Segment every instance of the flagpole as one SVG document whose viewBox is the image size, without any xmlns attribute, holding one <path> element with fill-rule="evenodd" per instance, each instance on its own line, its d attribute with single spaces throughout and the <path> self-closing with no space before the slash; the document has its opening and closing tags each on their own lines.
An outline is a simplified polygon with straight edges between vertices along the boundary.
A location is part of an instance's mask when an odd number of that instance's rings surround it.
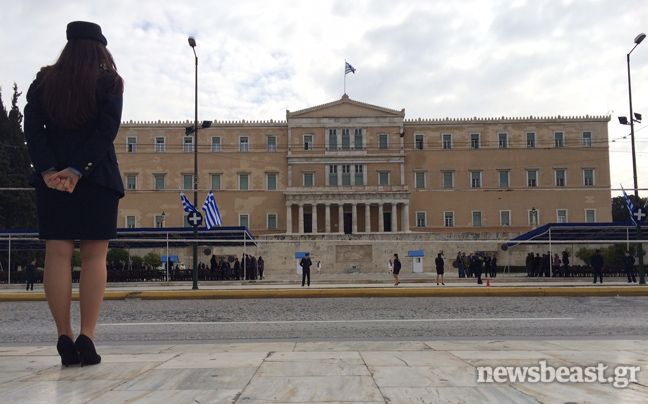
<svg viewBox="0 0 648 404">
<path fill-rule="evenodd" d="M 343 94 L 346 94 L 346 65 L 347 63 L 345 58 L 344 73 L 344 89 Z"/>
</svg>

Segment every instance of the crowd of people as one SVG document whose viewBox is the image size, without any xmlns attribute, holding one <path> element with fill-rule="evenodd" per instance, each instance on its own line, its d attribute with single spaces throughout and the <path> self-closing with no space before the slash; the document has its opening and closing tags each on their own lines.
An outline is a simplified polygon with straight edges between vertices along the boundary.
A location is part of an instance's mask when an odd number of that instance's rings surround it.
<svg viewBox="0 0 648 404">
<path fill-rule="evenodd" d="M 250 254 L 243 254 L 241 258 L 228 256 L 229 257 L 212 255 L 209 264 L 203 263 L 199 263 L 199 274 L 205 274 L 206 280 L 260 280 L 264 279 L 265 264 L 262 256 L 257 257 Z"/>
<path fill-rule="evenodd" d="M 497 276 L 497 258 L 495 255 L 491 255 L 481 252 L 475 252 L 466 254 L 466 252 L 458 252 L 452 266 L 458 269 L 459 278 L 470 278 L 475 277 L 478 284 L 483 284 L 482 276 L 493 278 Z"/>
</svg>

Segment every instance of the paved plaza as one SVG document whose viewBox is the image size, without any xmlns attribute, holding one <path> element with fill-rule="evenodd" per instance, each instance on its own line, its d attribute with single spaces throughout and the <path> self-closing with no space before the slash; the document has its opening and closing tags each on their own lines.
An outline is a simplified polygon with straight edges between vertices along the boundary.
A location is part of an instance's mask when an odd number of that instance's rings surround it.
<svg viewBox="0 0 648 404">
<path fill-rule="evenodd" d="M 550 402 L 635 403 L 648 402 L 648 341 L 624 340 L 444 340 L 397 342 L 285 342 L 98 346 L 104 360 L 99 366 L 62 368 L 54 346 L 0 346 L 0 395 L 2 402 L 54 403 L 105 403 L 128 402 L 151 403 L 292 403 L 303 402 L 410 403 L 527 403 Z M 617 388 L 607 383 L 478 383 L 476 366 L 535 366 L 543 359 L 552 366 L 592 366 L 601 361 L 611 368 L 620 365 L 641 366 L 637 383 L 632 383 L 625 388 Z"/>
</svg>

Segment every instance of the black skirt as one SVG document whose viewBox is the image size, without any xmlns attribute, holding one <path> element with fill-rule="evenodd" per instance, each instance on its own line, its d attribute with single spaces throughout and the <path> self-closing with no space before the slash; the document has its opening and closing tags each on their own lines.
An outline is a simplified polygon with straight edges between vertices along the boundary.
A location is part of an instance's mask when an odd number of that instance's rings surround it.
<svg viewBox="0 0 648 404">
<path fill-rule="evenodd" d="M 36 189 L 39 232 L 40 239 L 49 240 L 108 240 L 116 237 L 116 231 L 119 194 L 112 190 L 90 182 L 86 182 L 82 179 L 78 182 L 73 193 L 58 191 L 47 187 L 41 179 L 34 184 Z"/>
</svg>

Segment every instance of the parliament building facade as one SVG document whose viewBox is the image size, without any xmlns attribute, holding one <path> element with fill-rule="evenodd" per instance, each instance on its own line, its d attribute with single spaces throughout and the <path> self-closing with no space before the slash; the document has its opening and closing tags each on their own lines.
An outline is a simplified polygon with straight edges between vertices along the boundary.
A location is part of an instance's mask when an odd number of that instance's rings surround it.
<svg viewBox="0 0 648 404">
<path fill-rule="evenodd" d="M 207 193 L 213 191 L 225 226 L 247 226 L 255 236 L 320 235 L 352 234 L 358 236 L 397 233 L 520 233 L 549 222 L 611 222 L 611 192 L 607 126 L 610 116 L 482 118 L 450 119 L 405 119 L 405 109 L 395 110 L 356 101 L 345 95 L 337 101 L 293 112 L 287 110 L 286 121 L 262 121 L 211 122 L 211 126 L 198 131 L 198 206 L 202 205 Z M 126 191 L 119 210 L 119 228 L 188 227 L 178 194 L 183 191 L 193 201 L 194 136 L 185 132 L 191 122 L 123 122 L 115 142 Z"/>
</svg>

